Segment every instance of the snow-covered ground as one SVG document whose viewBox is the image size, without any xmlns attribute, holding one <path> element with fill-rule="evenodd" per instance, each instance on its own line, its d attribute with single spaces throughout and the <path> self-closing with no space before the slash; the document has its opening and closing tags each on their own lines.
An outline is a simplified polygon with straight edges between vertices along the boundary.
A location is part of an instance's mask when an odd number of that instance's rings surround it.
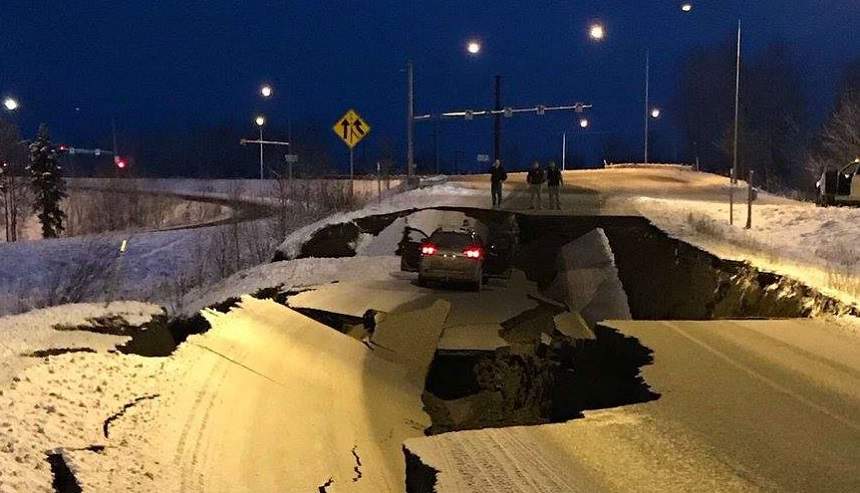
<svg viewBox="0 0 860 493">
<path fill-rule="evenodd" d="M 33 311 L 25 314 L 0 318 L 0 493 L 53 492 L 51 471 L 45 455 L 58 448 L 75 449 L 103 443 L 103 421 L 149 385 L 148 379 L 162 363 L 159 359 L 122 355 L 112 351 L 116 345 L 126 342 L 127 337 L 88 332 L 95 320 L 104 317 L 117 317 L 131 326 L 140 326 L 163 312 L 160 307 L 137 302 L 121 302 L 108 304 L 78 304 Z"/>
<path fill-rule="evenodd" d="M 267 364 L 276 365 L 285 349 L 307 358 L 307 366 L 294 368 L 292 374 L 313 370 L 318 359 L 335 357 L 338 369 L 361 383 L 363 373 L 351 358 L 337 359 L 328 345 L 304 348 L 290 344 L 266 350 L 261 334 L 230 329 L 249 326 L 248 319 L 257 317 L 270 327 L 290 326 L 288 313 L 270 303 L 231 317 L 207 313 L 218 329 L 210 335 L 196 336 L 169 358 L 146 358 L 109 351 L 126 338 L 81 331 L 57 331 L 54 326 L 83 326 L 98 318 L 117 314 L 133 325 L 145 323 L 162 311 L 156 304 L 120 303 L 63 306 L 0 319 L 0 492 L 53 491 L 46 453 L 59 450 L 74 469 L 85 491 L 109 491 L 115 484 L 128 491 L 199 490 L 210 483 L 202 475 L 225 457 L 199 455 L 209 444 L 188 438 L 211 415 L 193 410 L 199 405 L 222 409 L 224 394 L 206 382 L 226 380 L 225 354 L 246 366 L 232 369 L 230 397 L 243 410 L 255 402 L 265 406 L 266 389 L 283 394 L 292 384 L 262 373 L 248 351 L 264 351 Z M 793 276 L 813 286 L 835 289 L 834 280 L 849 286 L 856 276 L 859 210 L 825 209 L 764 194 L 754 208 L 753 230 L 744 231 L 745 210 L 738 208 L 736 226 L 727 226 L 726 179 L 672 167 L 653 168 L 627 168 L 567 173 L 568 182 L 639 212 L 670 234 L 724 257 L 747 259 L 757 266 Z M 399 258 L 390 254 L 406 219 L 357 244 L 359 257 L 336 259 L 304 259 L 262 264 L 237 273 L 210 287 L 195 290 L 184 296 L 168 294 L 165 280 L 177 285 L 203 249 L 200 230 L 131 235 L 127 254 L 119 257 L 120 236 L 101 238 L 95 243 L 83 238 L 0 246 L 0 285 L 19 291 L 4 290 L 0 302 L 25 304 L 19 297 L 35 289 L 51 291 L 59 273 L 75 273 L 77 254 L 107 245 L 110 279 L 119 279 L 109 297 L 157 299 L 189 316 L 205 307 L 266 288 L 297 289 L 339 281 L 368 283 L 389 279 L 399 271 Z M 353 212 L 334 215 L 297 230 L 279 247 L 288 259 L 297 256 L 303 242 L 324 226 L 369 215 L 438 206 L 487 207 L 488 195 L 482 176 L 400 194 Z M 348 490 L 353 445 L 381 459 L 364 470 L 370 474 L 384 458 L 397 472 L 394 459 L 372 448 L 374 441 L 361 433 L 344 437 L 330 428 L 311 450 L 323 454 L 337 437 L 338 482 L 329 491 Z M 404 394 L 398 386 L 397 405 L 418 422 L 396 428 L 397 439 L 421 433 L 425 417 L 416 406 L 418 394 Z M 318 337 L 349 345 L 349 352 L 364 355 L 363 346 L 355 341 L 345 342 L 332 332 L 310 329 L 307 338 L 300 331 L 291 336 L 297 344 L 319 343 Z M 355 430 L 368 425 L 364 414 L 342 422 L 343 429 Z M 251 394 L 243 395 L 241 383 L 257 385 L 259 378 L 273 378 L 274 385 L 260 386 Z M 160 409 L 169 409 L 193 421 L 171 424 Z M 428 228 L 439 219 L 432 213 L 422 213 L 413 219 Z M 39 351 L 85 348 L 92 351 L 57 354 Z M 271 408 L 260 419 L 281 420 Z M 516 191 L 520 177 L 513 176 L 507 192 Z M 335 400 L 330 390 L 313 398 Z M 570 194 L 562 199 L 571 207 L 576 198 Z M 94 445 L 108 447 L 100 453 L 86 448 Z M 857 294 L 844 289 L 841 294 L 854 300 Z M 223 409 L 211 419 L 227 419 Z M 270 446 L 289 444 L 280 438 Z M 327 480 L 321 473 L 315 488 Z M 251 432 L 251 424 L 235 432 Z M 387 395 L 380 386 L 375 395 Z"/>
<path fill-rule="evenodd" d="M 177 178 L 141 178 L 119 179 L 85 178 L 71 178 L 67 180 L 71 187 L 104 190 L 119 190 L 170 194 L 183 196 L 227 200 L 239 200 L 264 204 L 277 203 L 278 181 L 271 179 L 199 179 Z M 357 179 L 354 183 L 355 193 L 360 196 L 375 197 L 381 187 L 384 196 L 389 196 L 399 190 L 401 179 L 392 179 L 379 183 L 375 180 Z M 350 180 L 342 180 L 294 179 L 294 190 L 316 187 L 320 182 L 347 187 Z"/>
<path fill-rule="evenodd" d="M 163 304 L 172 304 L 189 288 L 217 277 L 219 271 L 230 268 L 234 259 L 234 244 L 238 241 L 242 264 L 266 262 L 273 250 L 262 251 L 264 241 L 270 233 L 271 220 L 259 220 L 237 226 L 229 225 L 161 232 L 121 233 L 6 244 L 0 244 L 0 313 L 15 313 L 38 307 L 73 301 L 143 300 Z M 126 252 L 120 251 L 125 240 Z"/>
</svg>

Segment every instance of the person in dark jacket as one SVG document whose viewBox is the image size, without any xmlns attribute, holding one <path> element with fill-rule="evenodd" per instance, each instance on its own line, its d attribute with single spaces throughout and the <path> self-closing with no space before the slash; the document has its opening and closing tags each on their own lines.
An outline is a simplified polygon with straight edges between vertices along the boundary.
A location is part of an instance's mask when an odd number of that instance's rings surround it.
<svg viewBox="0 0 860 493">
<path fill-rule="evenodd" d="M 527 182 L 529 186 L 530 196 L 530 205 L 529 209 L 542 209 L 541 189 L 545 180 L 544 172 L 541 170 L 539 162 L 535 161 L 532 166 L 532 169 L 528 171 Z"/>
<path fill-rule="evenodd" d="M 490 168 L 489 173 L 491 176 L 491 189 L 492 203 L 494 208 L 501 207 L 502 197 L 502 184 L 507 178 L 507 174 L 499 159 L 496 159 L 492 167 Z"/>
<path fill-rule="evenodd" d="M 563 177 L 561 171 L 557 167 L 555 161 L 550 161 L 546 175 L 550 209 L 554 209 L 561 210 L 560 201 L 560 190 L 563 185 Z"/>
</svg>

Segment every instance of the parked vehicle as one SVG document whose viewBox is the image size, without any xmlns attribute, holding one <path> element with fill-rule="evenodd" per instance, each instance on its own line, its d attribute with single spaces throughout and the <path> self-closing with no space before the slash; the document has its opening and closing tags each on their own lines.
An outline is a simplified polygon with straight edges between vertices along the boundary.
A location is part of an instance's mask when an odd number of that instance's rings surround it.
<svg viewBox="0 0 860 493">
<path fill-rule="evenodd" d="M 407 227 L 398 248 L 398 253 L 401 257 L 401 269 L 405 271 L 419 272 L 419 282 L 434 281 L 459 281 L 468 282 L 477 288 L 491 278 L 510 278 L 511 266 L 518 244 L 519 232 L 515 217 L 511 215 L 502 222 L 488 226 L 476 221 L 466 224 L 459 228 L 440 228 L 429 235 L 415 228 Z"/>
<path fill-rule="evenodd" d="M 839 170 L 826 170 L 816 184 L 818 192 L 816 201 L 819 206 L 840 205 L 860 205 L 860 157 Z"/>
<path fill-rule="evenodd" d="M 486 248 L 482 237 L 475 230 L 464 228 L 457 230 L 450 230 L 439 228 L 421 244 L 418 283 L 423 286 L 427 285 L 429 281 L 450 282 L 464 282 L 470 284 L 476 291 L 482 288 L 484 276 L 484 263 L 486 256 Z"/>
</svg>

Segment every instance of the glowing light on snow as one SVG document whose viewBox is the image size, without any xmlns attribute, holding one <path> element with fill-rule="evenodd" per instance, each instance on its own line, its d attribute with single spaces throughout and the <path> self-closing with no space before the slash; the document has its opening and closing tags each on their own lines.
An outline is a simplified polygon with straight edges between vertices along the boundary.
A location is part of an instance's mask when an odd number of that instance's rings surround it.
<svg viewBox="0 0 860 493">
<path fill-rule="evenodd" d="M 475 55 L 481 52 L 482 47 L 480 42 L 476 40 L 473 40 L 468 42 L 467 46 L 467 50 L 470 54 Z"/>
<path fill-rule="evenodd" d="M 596 23 L 591 25 L 589 31 L 589 35 L 592 39 L 597 40 L 603 40 L 605 36 L 605 31 L 604 27 L 600 24 Z"/>
<path fill-rule="evenodd" d="M 263 85 L 260 90 L 260 92 L 262 96 L 267 98 L 271 96 L 273 94 L 273 90 L 271 86 L 267 84 L 268 85 Z"/>
<path fill-rule="evenodd" d="M 693 8 L 692 4 L 690 3 L 683 3 L 681 6 L 681 10 L 684 12 L 691 12 Z"/>
<path fill-rule="evenodd" d="M 264 116 L 262 115 L 260 115 L 256 117 L 255 120 L 256 125 L 261 127 L 265 124 L 266 120 Z"/>
<path fill-rule="evenodd" d="M 11 98 L 6 98 L 3 102 L 4 107 L 9 111 L 14 111 L 19 107 L 19 103 L 15 99 L 10 97 Z"/>
</svg>

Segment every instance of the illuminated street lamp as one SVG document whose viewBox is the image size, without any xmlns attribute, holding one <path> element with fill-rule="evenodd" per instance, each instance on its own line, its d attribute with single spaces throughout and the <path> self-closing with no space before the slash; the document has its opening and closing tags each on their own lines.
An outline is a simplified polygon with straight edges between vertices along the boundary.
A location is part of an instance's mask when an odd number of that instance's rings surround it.
<svg viewBox="0 0 860 493">
<path fill-rule="evenodd" d="M 271 86 L 267 84 L 266 84 L 261 87 L 260 91 L 261 95 L 265 98 L 268 98 L 272 96 L 273 92 L 273 90 Z"/>
<path fill-rule="evenodd" d="M 693 9 L 693 5 L 690 3 L 683 3 L 680 7 L 683 12 L 691 12 Z"/>
<path fill-rule="evenodd" d="M 589 36 L 594 40 L 598 41 L 602 41 L 605 37 L 605 30 L 602 24 L 598 23 L 595 23 L 590 26 L 589 31 Z"/>
<path fill-rule="evenodd" d="M 8 111 L 14 111 L 18 109 L 19 108 L 19 104 L 17 100 L 11 97 L 8 97 L 4 99 L 3 104 L 4 108 Z"/>
<path fill-rule="evenodd" d="M 589 120 L 585 118 L 581 118 L 579 122 L 580 127 L 584 129 L 588 127 L 590 124 Z"/>
<path fill-rule="evenodd" d="M 482 48 L 480 41 L 476 40 L 470 40 L 467 44 L 466 48 L 468 53 L 472 55 L 476 55 L 479 54 Z"/>
<path fill-rule="evenodd" d="M 260 179 L 262 180 L 264 177 L 264 169 L 263 146 L 263 127 L 267 121 L 263 115 L 259 115 L 255 117 L 255 122 L 259 129 L 260 153 L 259 152 L 260 160 Z"/>
<path fill-rule="evenodd" d="M 656 119 L 660 117 L 661 113 L 661 110 L 658 108 L 656 107 L 652 108 L 652 109 L 650 114 L 652 118 Z"/>
</svg>

